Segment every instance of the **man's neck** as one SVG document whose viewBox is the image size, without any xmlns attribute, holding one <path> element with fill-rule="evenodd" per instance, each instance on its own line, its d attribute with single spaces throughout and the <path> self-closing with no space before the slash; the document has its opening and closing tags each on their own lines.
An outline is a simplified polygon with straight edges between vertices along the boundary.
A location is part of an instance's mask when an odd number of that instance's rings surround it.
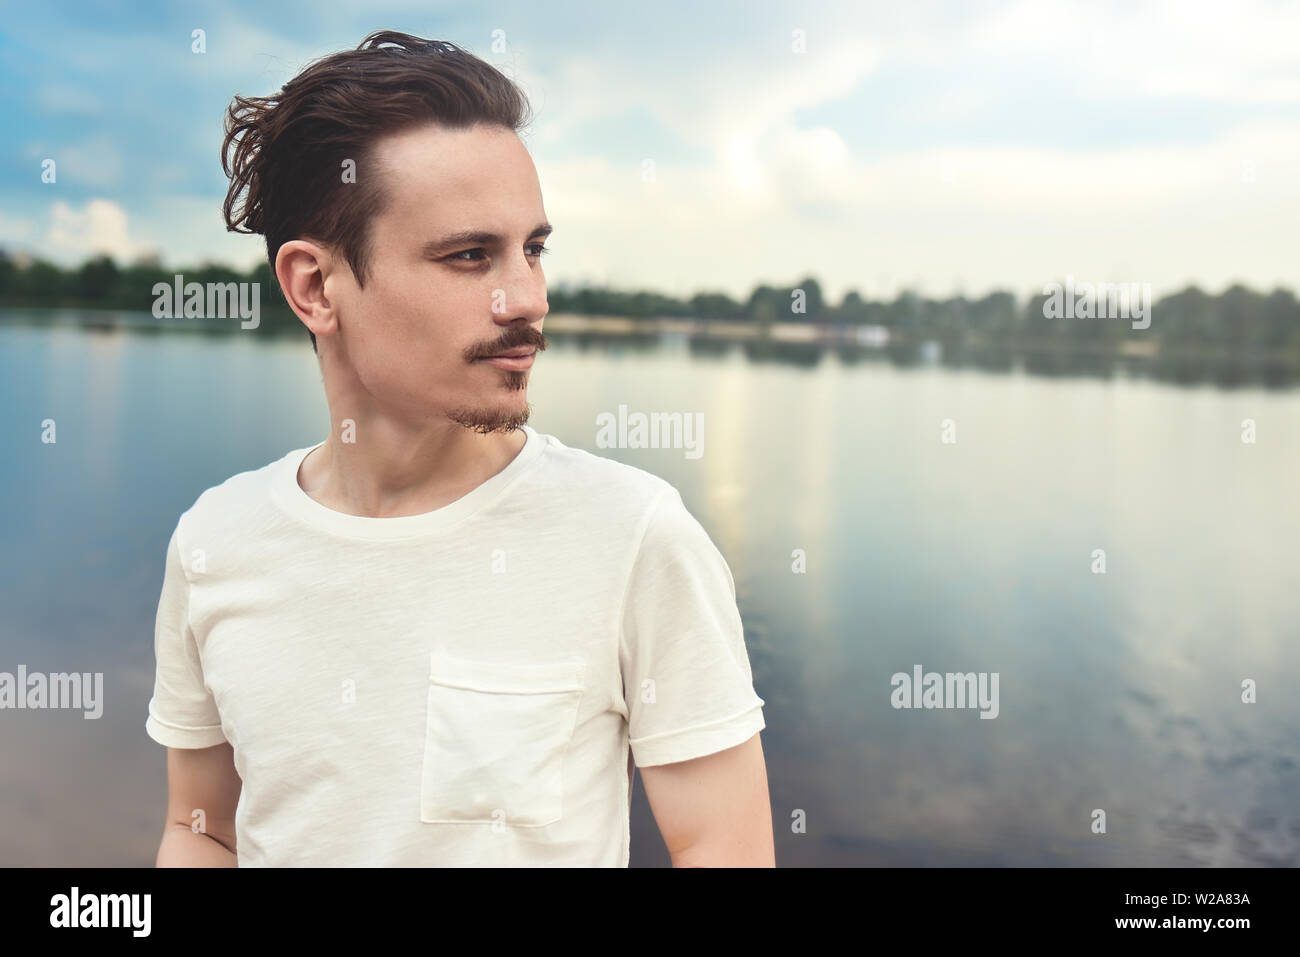
<svg viewBox="0 0 1300 957">
<path fill-rule="evenodd" d="M 346 441 L 334 431 L 320 448 L 309 454 L 301 464 L 296 478 L 300 487 L 319 504 L 345 514 L 379 518 L 410 516 L 433 511 L 456 501 L 504 469 L 521 451 L 527 438 L 522 428 L 506 433 L 478 434 L 451 422 L 418 434 L 406 434 L 392 429 L 355 427 L 356 441 Z"/>
</svg>

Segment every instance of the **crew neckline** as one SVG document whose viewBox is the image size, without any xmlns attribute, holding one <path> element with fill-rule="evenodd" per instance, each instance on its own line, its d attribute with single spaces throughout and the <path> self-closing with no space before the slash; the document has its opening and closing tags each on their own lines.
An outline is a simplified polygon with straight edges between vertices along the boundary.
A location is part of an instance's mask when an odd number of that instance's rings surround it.
<svg viewBox="0 0 1300 957">
<path fill-rule="evenodd" d="M 352 515 L 334 510 L 313 499 L 297 482 L 298 472 L 307 455 L 324 445 L 325 441 L 290 452 L 282 460 L 272 482 L 273 497 L 281 508 L 296 518 L 318 529 L 349 537 L 380 541 L 411 538 L 440 532 L 471 516 L 496 499 L 542 453 L 546 438 L 527 425 L 522 425 L 526 440 L 524 446 L 504 468 L 459 498 L 432 511 L 408 516 L 376 517 Z"/>
</svg>

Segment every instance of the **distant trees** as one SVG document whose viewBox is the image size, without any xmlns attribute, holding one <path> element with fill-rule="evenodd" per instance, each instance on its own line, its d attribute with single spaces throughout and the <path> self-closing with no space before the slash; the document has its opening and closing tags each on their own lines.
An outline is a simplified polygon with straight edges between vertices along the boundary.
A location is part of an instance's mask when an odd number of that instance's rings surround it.
<svg viewBox="0 0 1300 957">
<path fill-rule="evenodd" d="M 111 257 L 105 255 L 94 258 L 83 264 L 76 275 L 75 289 L 79 298 L 90 300 L 102 300 L 117 293 L 120 280 L 120 275 L 117 265 Z"/>
<path fill-rule="evenodd" d="M 121 268 L 111 256 L 94 256 L 75 269 L 65 270 L 43 259 L 16 259 L 0 248 L 0 306 L 61 306 L 150 312 L 155 298 L 153 290 L 157 283 L 172 285 L 176 274 L 182 274 L 186 283 L 257 282 L 261 284 L 260 301 L 268 323 L 301 329 L 301 325 L 284 302 L 268 264 L 264 262 L 246 273 L 221 264 L 205 263 L 192 267 L 164 268 L 155 256 L 146 255 Z"/>
<path fill-rule="evenodd" d="M 552 312 L 644 318 L 666 317 L 754 323 L 766 329 L 779 322 L 882 326 L 889 330 L 891 342 L 940 341 L 946 352 L 1018 343 L 1077 343 L 1093 351 L 1116 350 L 1127 340 L 1158 343 L 1161 350 L 1204 349 L 1234 354 L 1255 353 L 1289 356 L 1300 365 L 1300 306 L 1294 291 L 1280 288 L 1264 294 L 1237 284 L 1215 297 L 1192 285 L 1152 304 L 1150 329 L 1136 330 L 1124 319 L 1049 319 L 1044 317 L 1044 295 L 1031 296 L 1022 306 L 1011 292 L 997 291 L 974 300 L 959 296 L 932 300 L 905 290 L 890 301 L 868 301 L 855 290 L 847 292 L 837 305 L 827 301 L 818 280 L 810 276 L 791 286 L 757 285 L 743 302 L 719 291 L 701 291 L 684 300 L 647 290 L 624 291 L 592 286 L 553 285 L 547 294 Z M 110 256 L 97 256 L 68 271 L 42 259 L 14 258 L 0 248 L 0 305 L 73 306 L 150 311 L 156 282 L 171 283 L 178 272 L 189 282 L 260 282 L 261 301 L 267 324 L 301 328 L 284 301 L 267 262 L 245 272 L 209 262 L 190 268 L 163 268 L 156 257 L 146 257 L 120 268 Z"/>
<path fill-rule="evenodd" d="M 690 316 L 694 318 L 711 318 L 727 320 L 744 318 L 741 303 L 722 293 L 698 293 L 689 300 Z"/>
</svg>

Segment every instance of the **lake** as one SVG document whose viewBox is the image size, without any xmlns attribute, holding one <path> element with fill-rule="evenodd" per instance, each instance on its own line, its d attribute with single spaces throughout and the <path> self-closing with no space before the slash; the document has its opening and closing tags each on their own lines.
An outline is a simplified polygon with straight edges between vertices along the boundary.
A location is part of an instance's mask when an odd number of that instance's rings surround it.
<svg viewBox="0 0 1300 957">
<path fill-rule="evenodd" d="M 1132 377 L 1044 376 L 845 360 L 831 353 L 797 362 L 749 358 L 740 346 L 702 350 L 675 336 L 653 344 L 556 338 L 531 373 L 532 426 L 566 443 L 657 473 L 677 486 L 732 568 L 765 729 L 778 865 L 1296 866 L 1300 861 L 1300 391 L 1181 386 Z M 317 365 L 306 337 L 264 341 L 252 333 L 212 335 L 17 324 L 0 311 L 0 398 L 3 408 L 0 670 L 104 672 L 103 717 L 87 722 L 78 711 L 0 710 L 0 865 L 151 866 L 165 815 L 165 752 L 143 730 L 153 679 L 153 627 L 165 548 L 177 518 L 205 488 L 323 439 L 329 422 Z M 703 414 L 703 455 L 673 449 L 598 448 L 597 416 L 627 410 Z M 974 708 L 894 708 L 895 676 L 914 671 L 998 675 L 998 714 L 988 721 Z M 638 777 L 633 807 L 632 866 L 668 864 Z M 41 443 L 43 420 L 56 420 L 57 444 Z M 1254 681 L 1256 701 L 1242 702 L 1244 681 Z M 1241 440 L 1249 418 L 1256 441 Z"/>
</svg>

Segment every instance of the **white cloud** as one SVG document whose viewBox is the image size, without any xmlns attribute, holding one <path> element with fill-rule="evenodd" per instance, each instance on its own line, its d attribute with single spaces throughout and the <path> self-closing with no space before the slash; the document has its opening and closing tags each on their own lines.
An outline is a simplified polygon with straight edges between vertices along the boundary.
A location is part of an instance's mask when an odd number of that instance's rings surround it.
<svg viewBox="0 0 1300 957">
<path fill-rule="evenodd" d="M 537 71 L 545 98 L 537 155 L 551 219 L 559 225 L 552 276 L 603 275 L 678 293 L 716 287 L 744 295 L 758 281 L 789 282 L 813 273 L 836 295 L 853 286 L 870 295 L 892 295 L 905 283 L 939 295 L 959 286 L 974 296 L 998 287 L 1024 295 L 1062 274 L 1151 282 L 1159 293 L 1194 282 L 1213 289 L 1240 280 L 1262 287 L 1295 282 L 1288 225 L 1300 214 L 1300 124 L 1248 114 L 1243 107 L 1293 100 L 1300 91 L 1293 37 L 1300 36 L 1300 8 L 1256 4 L 1088 5 L 1060 0 L 1007 6 L 894 12 L 845 12 L 839 31 L 809 24 L 809 53 L 788 55 L 788 28 L 769 21 L 766 50 L 748 33 L 651 64 L 616 48 L 564 60 L 553 74 Z M 1076 91 L 1060 109 L 1067 130 L 1070 109 L 1112 101 L 1125 107 L 1175 96 L 1242 106 L 1236 124 L 1176 137 L 1176 146 L 1118 130 L 1112 139 L 1081 138 L 1075 149 L 1014 145 L 1014 137 L 932 138 L 933 147 L 880 148 L 859 156 L 845 144 L 847 132 L 859 143 L 872 115 L 895 131 L 908 127 L 865 83 L 887 66 L 890 82 L 920 92 L 933 118 L 999 105 L 1009 70 L 1023 71 L 1025 81 Z M 633 165 L 592 160 L 591 124 L 648 110 L 700 161 L 680 162 L 655 154 L 657 182 L 643 185 Z M 841 129 L 806 118 L 808 111 L 846 97 L 862 107 L 862 118 Z M 969 75 L 962 84 L 927 84 L 928 71 L 955 65 Z M 1254 163 L 1254 182 L 1243 176 L 1243 163 Z"/>
<path fill-rule="evenodd" d="M 262 236 L 228 232 L 221 210 L 223 196 L 160 195 L 135 214 L 136 231 L 158 250 L 164 264 L 180 266 L 194 265 L 206 260 L 228 264 L 241 269 L 246 269 L 265 261 L 265 242 Z"/>
<path fill-rule="evenodd" d="M 1163 0 L 1157 3 L 1100 6 L 1075 0 L 1021 0 L 974 24 L 961 46 L 998 57 L 1050 56 L 1079 79 L 1081 89 L 1154 97 L 1187 97 L 1204 100 L 1262 104 L 1300 102 L 1300 73 L 1294 48 L 1300 33 L 1300 6 L 1239 0 L 1230 3 L 1211 0 Z"/>
<path fill-rule="evenodd" d="M 529 137 L 556 232 L 548 274 L 684 293 L 714 287 L 745 295 L 756 282 L 791 282 L 814 273 L 833 296 L 853 286 L 870 295 L 891 294 L 905 281 L 937 294 L 960 282 L 971 295 L 1006 286 L 1022 294 L 1069 270 L 1082 278 L 1129 277 L 1166 289 L 1194 280 L 1213 288 L 1239 278 L 1257 285 L 1294 281 L 1292 241 L 1285 228 L 1300 212 L 1300 124 L 1252 107 L 1300 101 L 1299 7 L 1253 3 L 1085 4 L 1066 0 L 996 5 L 937 4 L 790 10 L 740 18 L 722 14 L 697 31 L 684 13 L 668 49 L 654 37 L 626 36 L 608 44 L 589 36 L 511 30 L 511 49 L 500 66 L 521 78 L 539 115 Z M 215 259 L 248 266 L 264 257 L 262 238 L 228 234 L 220 217 L 221 196 L 165 196 L 155 192 L 186 179 L 171 154 L 150 176 L 152 196 L 130 206 L 130 227 L 101 216 L 102 241 L 159 248 L 169 264 Z M 345 26 L 292 42 L 216 13 L 209 19 L 207 59 L 188 54 L 188 42 L 166 45 L 173 60 L 217 78 L 220 90 L 269 93 L 317 54 L 355 45 L 361 34 Z M 1117 108 L 1116 129 L 1092 122 L 1074 148 L 1037 147 L 1016 136 L 1019 117 L 1006 91 L 1021 80 L 1061 95 L 1061 130 L 1070 131 L 1071 110 Z M 124 172 L 110 141 L 100 136 L 44 154 L 60 157 L 60 178 L 104 189 Z M 216 111 L 178 125 L 202 163 L 215 165 L 220 133 Z M 1148 132 L 1124 127 L 1172 97 L 1210 106 L 1204 126 L 1181 102 L 1168 127 Z M 600 131 L 648 114 L 669 135 L 613 145 Z M 976 112 L 994 118 L 988 131 L 947 135 L 946 121 Z M 130 57 L 159 42 L 152 38 L 100 48 L 104 57 Z M 74 90 L 51 88 L 42 95 L 50 105 L 81 109 Z M 807 30 L 807 53 L 790 50 L 794 28 Z M 642 183 L 640 158 L 655 160 L 656 182 Z M 14 233 L 23 221 L 0 221 L 0 234 Z M 61 240 L 71 245 L 80 230 L 68 224 Z M 923 115 L 902 114 L 895 95 Z M 1253 183 L 1241 174 L 1245 162 L 1254 163 Z"/>
<path fill-rule="evenodd" d="M 775 126 L 787 123 L 794 114 L 852 93 L 881 60 L 875 46 L 867 39 L 814 31 L 809 32 L 807 52 L 793 53 L 788 31 L 769 34 L 760 48 L 754 42 L 719 44 L 716 51 L 694 51 L 694 59 L 673 58 L 640 60 L 630 67 L 625 52 L 613 50 L 562 59 L 556 73 L 545 64 L 534 71 L 527 88 L 539 116 L 534 135 L 549 147 L 564 144 L 572 130 L 600 120 L 646 110 L 666 129 L 694 146 L 708 145 L 721 154 Z M 527 56 L 517 57 L 526 68 Z"/>
<path fill-rule="evenodd" d="M 67 266 L 79 265 L 89 258 L 101 254 L 111 255 L 120 264 L 127 264 L 143 254 L 155 254 L 168 266 L 192 266 L 208 260 L 248 269 L 264 260 L 265 248 L 263 237 L 229 233 L 221 217 L 220 201 L 208 197 L 160 196 L 128 213 L 120 204 L 97 197 L 78 207 L 61 200 L 53 202 L 44 218 L 44 232 L 31 220 L 0 217 L 0 242 L 14 248 L 30 248 L 32 252 Z"/>
<path fill-rule="evenodd" d="M 945 294 L 958 284 L 973 296 L 1002 287 L 1023 296 L 1068 272 L 1081 278 L 1151 282 L 1159 294 L 1194 281 L 1215 289 L 1238 279 L 1263 287 L 1293 281 L 1293 246 L 1288 225 L 1300 215 L 1300 177 L 1294 172 L 1300 151 L 1300 129 L 1258 126 L 1194 148 L 1134 147 L 1091 152 L 1007 147 L 933 149 L 868 161 L 853 158 L 833 131 L 788 129 L 768 132 L 745 159 L 761 177 L 761 188 L 735 178 L 734 159 L 694 166 L 660 164 L 656 182 L 644 185 L 633 171 L 590 160 L 548 163 L 542 168 L 548 214 L 558 224 L 551 277 L 607 274 L 624 282 L 682 293 L 712 287 L 746 295 L 756 281 L 791 282 L 813 273 L 835 298 L 853 286 L 870 296 L 893 295 L 904 284 L 918 284 L 928 294 Z M 1254 182 L 1242 178 L 1243 160 L 1254 160 Z"/>
<path fill-rule="evenodd" d="M 54 201 L 50 211 L 49 224 L 43 241 L 43 251 L 55 259 L 66 264 L 79 263 L 92 256 L 107 253 L 120 262 L 132 259 L 142 250 L 129 236 L 127 212 L 119 205 L 103 199 L 92 199 L 78 210 L 61 200 Z"/>
</svg>

